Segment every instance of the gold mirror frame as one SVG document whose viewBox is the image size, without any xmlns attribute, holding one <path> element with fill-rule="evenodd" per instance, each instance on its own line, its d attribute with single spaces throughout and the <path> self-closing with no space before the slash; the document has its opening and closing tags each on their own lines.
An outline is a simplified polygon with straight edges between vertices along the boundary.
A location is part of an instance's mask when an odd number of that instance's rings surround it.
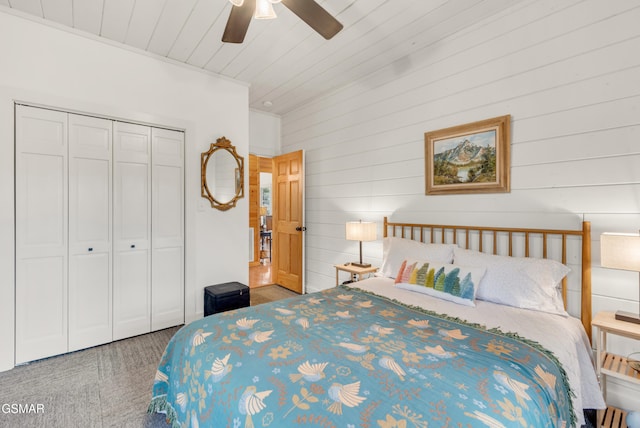
<svg viewBox="0 0 640 428">
<path fill-rule="evenodd" d="M 225 136 L 217 139 L 215 143 L 211 143 L 209 150 L 201 154 L 201 196 L 209 200 L 212 207 L 224 211 L 234 207 L 239 199 L 244 197 L 244 158 L 238 155 L 235 148 Z M 235 195 L 230 201 L 224 202 L 217 199 L 211 191 L 207 182 L 207 172 L 208 164 L 213 155 L 220 150 L 228 152 L 234 159 L 238 166 L 234 170 L 234 177 L 232 178 L 235 182 Z"/>
</svg>

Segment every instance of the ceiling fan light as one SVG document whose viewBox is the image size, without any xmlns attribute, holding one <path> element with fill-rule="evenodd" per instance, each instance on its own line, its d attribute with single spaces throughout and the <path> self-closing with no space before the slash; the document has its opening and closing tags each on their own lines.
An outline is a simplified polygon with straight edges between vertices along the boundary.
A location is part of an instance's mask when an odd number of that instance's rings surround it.
<svg viewBox="0 0 640 428">
<path fill-rule="evenodd" d="M 254 18 L 259 19 L 275 19 L 277 16 L 273 8 L 272 3 L 268 0 L 256 0 L 256 6 L 255 11 Z"/>
<path fill-rule="evenodd" d="M 239 7 L 243 5 L 244 1 L 245 0 L 229 0 L 229 2 L 235 6 L 237 6 Z"/>
</svg>

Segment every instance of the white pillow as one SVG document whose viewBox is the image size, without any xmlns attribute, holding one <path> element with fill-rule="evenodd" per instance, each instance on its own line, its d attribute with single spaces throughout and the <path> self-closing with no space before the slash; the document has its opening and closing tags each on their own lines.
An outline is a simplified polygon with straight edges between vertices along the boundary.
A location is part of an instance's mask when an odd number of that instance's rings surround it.
<svg viewBox="0 0 640 428">
<path fill-rule="evenodd" d="M 429 244 L 402 238 L 394 237 L 387 237 L 383 239 L 383 259 L 381 267 L 377 275 L 391 278 L 395 278 L 402 263 L 405 259 L 425 260 L 438 263 L 451 263 L 453 259 L 453 252 L 455 245 L 449 244 Z"/>
<path fill-rule="evenodd" d="M 486 269 L 482 267 L 468 267 L 451 264 L 444 264 L 425 261 L 419 261 L 408 259 L 403 262 L 396 277 L 395 283 L 396 287 L 425 294 L 463 305 L 476 307 L 474 301 L 477 289 Z"/>
<path fill-rule="evenodd" d="M 530 309 L 567 316 L 563 303 L 559 287 L 561 280 L 571 271 L 568 267 L 554 260 L 533 258 L 523 258 L 493 255 L 455 247 L 454 252 L 454 260 L 456 264 L 468 266 L 486 266 L 486 272 L 479 285 L 476 295 L 477 299 L 521 308 Z"/>
</svg>

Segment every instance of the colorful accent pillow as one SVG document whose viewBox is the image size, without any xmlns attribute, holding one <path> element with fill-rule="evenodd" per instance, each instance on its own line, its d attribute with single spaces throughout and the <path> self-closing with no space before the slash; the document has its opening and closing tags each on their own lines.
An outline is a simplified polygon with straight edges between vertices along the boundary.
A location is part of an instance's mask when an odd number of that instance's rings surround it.
<svg viewBox="0 0 640 428">
<path fill-rule="evenodd" d="M 437 263 L 451 263 L 453 259 L 454 244 L 429 244 L 418 241 L 396 237 L 387 237 L 383 239 L 383 259 L 381 267 L 377 276 L 395 278 L 398 271 L 403 261 L 407 259 L 424 260 Z"/>
<path fill-rule="evenodd" d="M 479 267 L 467 267 L 451 264 L 444 264 L 427 261 L 404 260 L 397 274 L 395 283 L 396 287 L 425 294 L 467 306 L 475 306 L 474 302 L 477 288 L 485 272 L 485 268 Z"/>
<path fill-rule="evenodd" d="M 512 257 L 487 254 L 472 250 L 463 249 L 456 247 L 454 251 L 455 262 L 469 266 L 481 266 L 486 268 L 486 273 L 479 285 L 476 298 L 480 300 L 484 300 L 515 307 L 534 310 L 567 316 L 561 295 L 560 282 L 571 270 L 561 263 L 554 260 L 522 257 Z"/>
</svg>

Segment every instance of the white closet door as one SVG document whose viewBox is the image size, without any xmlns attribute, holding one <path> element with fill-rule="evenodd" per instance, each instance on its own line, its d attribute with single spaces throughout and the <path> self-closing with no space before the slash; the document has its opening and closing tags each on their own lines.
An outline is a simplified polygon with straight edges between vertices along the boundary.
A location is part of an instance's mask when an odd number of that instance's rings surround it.
<svg viewBox="0 0 640 428">
<path fill-rule="evenodd" d="M 114 340 L 149 332 L 151 327 L 150 311 L 151 301 L 151 275 L 150 268 L 151 246 L 151 180 L 151 131 L 149 127 L 118 122 L 114 122 L 114 292 Z"/>
<path fill-rule="evenodd" d="M 69 352 L 112 341 L 112 247 L 111 243 L 112 157 L 112 121 L 70 114 L 69 119 Z"/>
<path fill-rule="evenodd" d="M 183 174 L 184 132 L 152 128 L 152 135 L 152 264 L 152 330 L 158 330 L 184 323 L 184 272 L 183 265 L 184 257 Z"/>
<path fill-rule="evenodd" d="M 59 112 L 16 105 L 16 364 L 66 352 L 68 347 L 67 324 L 67 209 L 68 204 L 67 181 L 67 114 Z"/>
</svg>

